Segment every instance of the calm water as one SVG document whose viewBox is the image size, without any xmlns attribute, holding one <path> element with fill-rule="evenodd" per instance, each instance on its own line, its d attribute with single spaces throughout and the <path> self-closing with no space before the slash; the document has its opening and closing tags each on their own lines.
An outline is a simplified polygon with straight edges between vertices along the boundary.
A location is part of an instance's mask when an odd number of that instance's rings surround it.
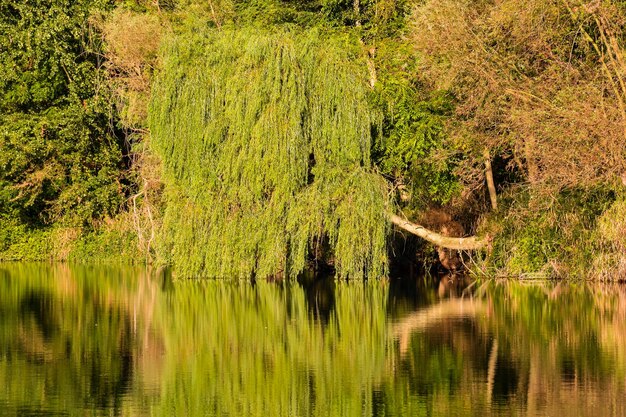
<svg viewBox="0 0 626 417">
<path fill-rule="evenodd" d="M 139 269 L 127 269 L 16 264 L 0 266 L 0 415 L 41 416 L 53 415 L 192 416 L 401 416 L 495 415 L 626 416 L 626 287 L 602 285 L 524 284 L 505 282 L 474 285 L 463 292 L 461 283 L 407 280 L 365 285 L 321 281 L 305 284 L 238 283 L 221 281 L 201 282 L 172 282 Z"/>
</svg>

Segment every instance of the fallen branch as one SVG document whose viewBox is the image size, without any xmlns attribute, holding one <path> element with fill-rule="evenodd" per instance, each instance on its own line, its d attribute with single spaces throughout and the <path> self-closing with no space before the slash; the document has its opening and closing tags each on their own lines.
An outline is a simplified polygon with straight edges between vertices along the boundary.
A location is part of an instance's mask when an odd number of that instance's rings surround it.
<svg viewBox="0 0 626 417">
<path fill-rule="evenodd" d="M 393 214 L 390 217 L 391 222 L 400 228 L 410 233 L 420 237 L 437 246 L 450 249 L 461 250 L 476 250 L 485 247 L 488 242 L 488 238 L 479 238 L 475 236 L 461 238 L 444 236 L 440 234 L 427 229 L 420 225 L 416 224 L 404 219 L 397 215 Z"/>
</svg>

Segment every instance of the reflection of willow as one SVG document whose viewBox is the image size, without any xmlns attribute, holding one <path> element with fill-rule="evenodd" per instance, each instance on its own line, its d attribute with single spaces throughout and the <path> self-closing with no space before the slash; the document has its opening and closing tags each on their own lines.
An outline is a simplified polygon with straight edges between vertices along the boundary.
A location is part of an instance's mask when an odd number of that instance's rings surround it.
<svg viewBox="0 0 626 417">
<path fill-rule="evenodd" d="M 414 312 L 393 325 L 393 334 L 398 339 L 401 361 L 408 370 L 408 382 L 396 377 L 393 385 L 414 384 L 414 395 L 429 397 L 436 415 L 461 410 L 465 414 L 480 414 L 482 410 L 490 408 L 503 409 L 512 414 L 549 415 L 570 411 L 576 415 L 626 415 L 623 397 L 626 392 L 625 366 L 626 310 L 626 288 L 613 286 L 572 286 L 545 284 L 531 286 L 510 282 L 502 284 L 488 283 L 472 298 L 452 298 Z M 437 374 L 431 370 L 433 362 L 439 368 L 446 367 L 454 372 L 447 375 L 450 383 L 437 387 Z M 419 401 L 408 397 L 403 400 L 404 405 Z"/>
<path fill-rule="evenodd" d="M 5 265 L 0 268 L 0 384 L 5 389 L 0 392 L 0 403 L 9 404 L 19 407 L 19 413 L 36 413 L 46 410 L 56 413 L 87 409 L 105 409 L 120 410 L 131 387 L 144 381 L 133 381 L 136 368 L 142 366 L 141 359 L 151 349 L 139 348 L 137 343 L 152 344 L 143 328 L 139 331 L 137 321 L 133 321 L 133 310 L 140 309 L 147 311 L 153 308 L 145 303 L 151 298 L 141 294 L 142 280 L 114 269 L 97 269 L 82 267 L 30 265 Z"/>
<path fill-rule="evenodd" d="M 319 320 L 312 320 L 312 316 L 318 316 L 319 308 L 308 305 L 306 296 L 300 286 L 287 284 L 280 286 L 260 282 L 254 286 L 216 282 L 193 283 L 177 282 L 173 291 L 167 295 L 167 303 L 161 303 L 160 316 L 165 326 L 167 356 L 162 395 L 161 415 L 231 415 L 260 416 L 313 415 L 321 416 L 344 415 L 368 415 L 365 411 L 373 409 L 375 400 L 373 387 L 381 383 L 387 368 L 386 358 L 392 348 L 385 316 L 386 286 L 378 282 L 365 285 L 334 284 L 333 311 Z"/>
</svg>

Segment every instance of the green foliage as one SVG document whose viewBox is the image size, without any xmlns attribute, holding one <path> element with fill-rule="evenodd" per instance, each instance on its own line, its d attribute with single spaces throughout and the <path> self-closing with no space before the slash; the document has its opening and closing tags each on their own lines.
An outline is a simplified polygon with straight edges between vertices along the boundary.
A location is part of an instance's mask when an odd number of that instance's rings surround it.
<svg viewBox="0 0 626 417">
<path fill-rule="evenodd" d="M 0 219 L 0 261 L 71 261 L 85 263 L 127 264 L 136 263 L 141 263 L 144 259 L 139 249 L 136 231 L 120 220 L 106 226 L 95 229 L 85 228 L 64 227 L 57 225 L 45 228 L 29 226 L 18 219 L 3 215 Z"/>
<path fill-rule="evenodd" d="M 16 113 L 0 117 L 0 148 L 0 174 L 6 182 L 4 206 L 16 206 L 24 219 L 36 223 L 62 219 L 75 224 L 87 224 L 93 219 L 113 214 L 118 210 L 121 200 L 119 177 L 120 150 L 116 143 L 110 143 L 106 129 L 106 119 L 76 106 L 70 106 L 63 108 L 48 108 L 44 114 Z"/>
<path fill-rule="evenodd" d="M 406 16 L 410 10 L 412 0 L 360 0 L 356 9 L 354 0 L 188 0 L 160 0 L 158 10 L 172 11 L 179 17 L 184 16 L 194 19 L 201 15 L 217 26 L 228 22 L 246 25 L 250 24 L 263 27 L 270 25 L 298 25 L 303 27 L 324 26 L 328 27 L 349 28 L 359 27 L 366 38 L 370 39 L 396 35 L 404 28 Z M 124 4 L 124 8 L 139 12 L 156 9 L 154 2 L 146 0 L 126 0 Z"/>
<path fill-rule="evenodd" d="M 418 82 L 419 62 L 410 43 L 401 39 L 396 35 L 374 40 L 368 52 L 376 73 L 375 91 L 371 98 L 384 116 L 380 140 L 375 151 L 375 160 L 384 175 L 405 187 L 405 191 L 412 197 L 407 202 L 411 209 L 423 209 L 433 204 L 440 205 L 447 204 L 459 189 L 458 179 L 452 174 L 456 164 L 456 156 L 448 148 L 445 123 L 453 112 L 453 98 L 445 91 L 429 91 Z"/>
<path fill-rule="evenodd" d="M 33 2 L 16 2 L 0 0 L 0 213 L 9 214 L 26 223 L 37 226 L 55 221 L 82 226 L 117 212 L 122 202 L 122 187 L 120 183 L 121 145 L 111 132 L 109 108 L 106 90 L 102 85 L 97 38 L 88 24 L 89 13 L 95 8 L 108 6 L 108 2 L 50 0 Z"/>
<path fill-rule="evenodd" d="M 145 255 L 139 250 L 136 231 L 128 228 L 113 225 L 113 226 L 102 227 L 96 230 L 82 233 L 78 239 L 70 243 L 65 249 L 68 252 L 63 256 L 54 256 L 58 259 L 63 257 L 70 261 L 92 264 L 140 264 L 145 261 Z"/>
<path fill-rule="evenodd" d="M 626 251 L 626 200 L 623 194 L 618 194 L 614 202 L 602 214 L 597 221 L 597 226 L 593 232 L 593 239 L 595 244 L 594 259 L 591 268 L 592 277 L 604 280 L 613 280 L 622 279 L 626 274 L 626 257 L 623 256 Z"/>
<path fill-rule="evenodd" d="M 35 229 L 20 221 L 18 217 L 0 214 L 0 260 L 5 261 L 34 261 L 49 260 L 52 254 L 51 233 L 48 229 Z"/>
<path fill-rule="evenodd" d="M 379 39 L 390 36 L 397 36 L 405 26 L 405 17 L 409 12 L 412 4 L 412 0 L 360 0 L 356 2 L 353 0 L 320 0 L 321 11 L 329 21 L 337 24 L 348 25 L 360 25 L 366 37 L 373 39 Z"/>
<path fill-rule="evenodd" d="M 386 275 L 387 200 L 385 182 L 373 171 L 370 155 L 373 143 L 372 132 L 380 122 L 380 116 L 369 108 L 366 68 L 355 42 L 343 35 L 323 36 L 317 31 L 301 31 L 240 29 L 201 32 L 178 37 L 166 47 L 163 71 L 153 88 L 149 119 L 153 146 L 162 159 L 168 196 L 161 242 L 161 255 L 182 276 L 250 276 L 269 277 L 280 272 L 292 277 L 303 270 L 309 253 L 315 250 L 322 240 L 328 239 L 339 276 L 359 278 Z"/>
<path fill-rule="evenodd" d="M 386 116 L 383 131 L 384 142 L 378 162 L 383 173 L 393 178 L 401 178 L 407 185 L 412 197 L 410 203 L 413 207 L 424 208 L 433 203 L 447 204 L 459 189 L 459 184 L 453 173 L 455 157 L 438 157 L 437 153 L 445 149 L 446 134 L 444 130 L 444 122 L 451 109 L 450 99 L 444 94 L 434 95 L 428 100 L 421 100 L 413 87 L 392 82 L 382 82 L 381 100 L 386 104 Z"/>
<path fill-rule="evenodd" d="M 513 275 L 540 272 L 545 274 L 574 278 L 582 278 L 593 272 L 589 268 L 593 263 L 599 241 L 596 231 L 598 221 L 615 199 L 614 192 L 604 187 L 592 190 L 564 190 L 554 198 L 527 190 L 514 192 L 502 201 L 503 207 L 492 221 L 499 226 L 493 225 L 487 227 L 497 231 L 491 262 L 503 272 Z"/>
</svg>

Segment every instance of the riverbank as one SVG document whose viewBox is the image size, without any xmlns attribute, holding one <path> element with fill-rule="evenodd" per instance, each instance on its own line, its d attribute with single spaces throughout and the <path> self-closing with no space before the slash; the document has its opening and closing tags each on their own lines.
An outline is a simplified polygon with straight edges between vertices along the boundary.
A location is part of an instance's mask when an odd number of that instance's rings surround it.
<svg viewBox="0 0 626 417">
<path fill-rule="evenodd" d="M 435 265 L 489 275 L 521 276 L 531 274 L 561 278 L 612 280 L 626 275 L 626 93 L 624 51 L 626 8 L 614 0 L 583 8 L 573 0 L 506 0 L 501 2 L 388 0 L 295 2 L 279 0 L 237 1 L 170 0 L 166 3 L 50 0 L 54 16 L 41 4 L 4 4 L 0 1 L 0 43 L 10 46 L 0 51 L 0 85 L 0 260 L 88 260 L 124 259 L 171 267 L 179 277 L 295 278 L 310 265 L 330 265 L 339 279 L 358 280 L 386 277 L 395 263 Z"/>
</svg>

